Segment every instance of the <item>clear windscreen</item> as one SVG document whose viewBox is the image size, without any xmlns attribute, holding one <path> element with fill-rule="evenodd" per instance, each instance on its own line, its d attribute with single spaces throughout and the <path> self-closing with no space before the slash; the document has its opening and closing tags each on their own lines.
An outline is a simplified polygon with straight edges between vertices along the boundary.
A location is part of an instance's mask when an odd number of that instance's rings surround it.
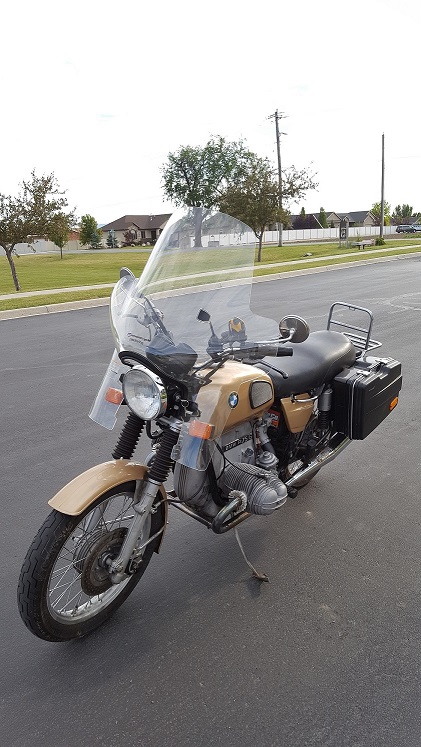
<svg viewBox="0 0 421 747">
<path fill-rule="evenodd" d="M 253 231 L 245 224 L 227 215 L 208 211 L 203 208 L 190 208 L 174 214 L 161 235 L 139 280 L 125 275 L 117 284 L 111 297 L 111 323 L 118 351 L 132 351 L 139 354 L 161 371 L 172 376 L 180 375 L 208 359 L 212 340 L 231 329 L 241 329 L 242 340 L 266 340 L 279 337 L 277 321 L 257 316 L 250 310 L 250 296 L 254 267 L 256 243 Z"/>
</svg>

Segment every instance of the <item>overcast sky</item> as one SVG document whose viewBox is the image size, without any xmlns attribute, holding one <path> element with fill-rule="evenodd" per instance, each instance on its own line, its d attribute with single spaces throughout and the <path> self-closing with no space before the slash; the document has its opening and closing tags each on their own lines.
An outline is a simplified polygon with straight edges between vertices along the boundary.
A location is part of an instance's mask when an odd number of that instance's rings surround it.
<svg viewBox="0 0 421 747">
<path fill-rule="evenodd" d="M 381 134 L 385 133 L 386 182 L 384 198 L 393 205 L 405 202 L 421 211 L 420 174 L 421 169 L 420 114 L 421 91 L 419 81 L 421 25 L 420 0 L 248 0 L 216 0 L 206 3 L 195 0 L 128 0 L 16 1 L 2 8 L 0 49 L 1 133 L 0 193 L 13 194 L 34 166 L 39 174 L 53 171 L 79 216 L 89 212 L 102 224 L 124 215 L 170 212 L 174 207 L 163 198 L 160 169 L 168 153 L 183 145 L 203 145 L 212 133 L 233 140 L 244 138 L 251 149 L 276 163 L 275 124 L 267 117 L 277 109 L 289 116 L 282 121 L 282 165 L 313 168 L 320 186 L 292 209 L 349 211 L 367 209 L 380 198 L 381 170 Z"/>
</svg>

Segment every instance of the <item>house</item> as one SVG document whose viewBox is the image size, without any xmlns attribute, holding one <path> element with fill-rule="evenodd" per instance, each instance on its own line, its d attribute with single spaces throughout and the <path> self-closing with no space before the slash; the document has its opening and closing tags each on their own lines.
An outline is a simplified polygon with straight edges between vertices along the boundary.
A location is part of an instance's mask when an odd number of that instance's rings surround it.
<svg viewBox="0 0 421 747">
<path fill-rule="evenodd" d="M 126 215 L 100 227 L 103 234 L 103 242 L 105 245 L 110 231 L 113 236 L 119 245 L 131 243 L 141 245 L 150 245 L 154 244 L 172 214 L 163 214 L 159 215 Z"/>
<path fill-rule="evenodd" d="M 327 219 L 329 227 L 338 227 L 342 219 L 348 218 L 349 223 L 349 227 L 372 226 L 376 225 L 376 221 L 374 216 L 370 211 L 364 210 L 366 211 L 353 211 L 345 213 L 329 212 L 326 211 Z"/>
</svg>

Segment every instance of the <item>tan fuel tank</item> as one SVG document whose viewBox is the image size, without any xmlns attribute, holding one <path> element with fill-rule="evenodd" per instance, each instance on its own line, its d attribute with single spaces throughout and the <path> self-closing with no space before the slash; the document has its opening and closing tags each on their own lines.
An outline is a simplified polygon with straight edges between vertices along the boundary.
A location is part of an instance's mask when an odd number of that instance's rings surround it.
<svg viewBox="0 0 421 747">
<path fill-rule="evenodd" d="M 252 366 L 234 361 L 228 361 L 212 375 L 212 380 L 199 391 L 197 401 L 201 414 L 199 419 L 214 426 L 213 437 L 219 436 L 225 431 L 253 417 L 259 417 L 269 409 L 274 399 L 272 382 L 270 376 L 263 371 Z M 208 373 L 206 368 L 201 375 Z"/>
</svg>

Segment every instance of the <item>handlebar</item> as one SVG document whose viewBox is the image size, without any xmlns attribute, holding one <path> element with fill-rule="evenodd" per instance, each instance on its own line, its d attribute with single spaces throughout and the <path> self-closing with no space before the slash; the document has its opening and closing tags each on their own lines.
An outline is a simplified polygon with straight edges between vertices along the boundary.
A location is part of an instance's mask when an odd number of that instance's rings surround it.
<svg viewBox="0 0 421 747">
<path fill-rule="evenodd" d="M 275 341 L 273 342 L 265 342 L 259 343 L 259 342 L 247 344 L 241 347 L 241 349 L 235 351 L 236 356 L 240 353 L 241 357 L 244 357 L 260 359 L 266 357 L 274 357 L 293 356 L 293 347 L 287 347 L 283 344 L 279 344 Z"/>
</svg>

